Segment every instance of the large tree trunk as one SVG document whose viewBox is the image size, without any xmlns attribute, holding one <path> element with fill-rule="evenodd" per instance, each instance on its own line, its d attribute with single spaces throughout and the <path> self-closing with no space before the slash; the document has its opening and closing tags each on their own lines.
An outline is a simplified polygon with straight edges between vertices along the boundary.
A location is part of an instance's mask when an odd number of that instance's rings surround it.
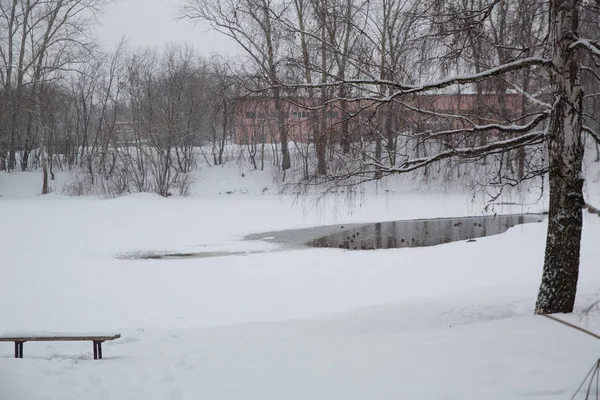
<svg viewBox="0 0 600 400">
<path fill-rule="evenodd" d="M 578 279 L 582 225 L 582 210 L 584 203 L 583 195 L 582 160 L 584 149 L 581 138 L 583 91 L 580 84 L 580 61 L 576 50 L 570 49 L 570 45 L 577 39 L 578 33 L 580 0 L 552 0 L 550 17 L 551 37 L 554 42 L 554 65 L 551 78 L 555 93 L 555 106 L 550 122 L 548 142 L 550 163 L 549 169 L 550 187 L 550 198 L 549 219 L 543 275 L 536 305 L 536 313 L 568 313 L 573 311 Z"/>
</svg>

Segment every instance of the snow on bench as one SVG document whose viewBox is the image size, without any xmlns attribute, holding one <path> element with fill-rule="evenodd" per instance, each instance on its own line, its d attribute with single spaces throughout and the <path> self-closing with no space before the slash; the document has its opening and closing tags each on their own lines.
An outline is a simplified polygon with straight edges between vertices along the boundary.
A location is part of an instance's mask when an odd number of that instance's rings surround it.
<svg viewBox="0 0 600 400">
<path fill-rule="evenodd" d="M 121 334 L 109 333 L 90 333 L 86 334 L 78 333 L 65 333 L 43 332 L 13 332 L 0 335 L 0 342 L 14 342 L 15 346 L 15 358 L 23 358 L 23 344 L 28 341 L 93 341 L 93 347 L 94 359 L 102 359 L 102 343 L 120 338 Z"/>
</svg>

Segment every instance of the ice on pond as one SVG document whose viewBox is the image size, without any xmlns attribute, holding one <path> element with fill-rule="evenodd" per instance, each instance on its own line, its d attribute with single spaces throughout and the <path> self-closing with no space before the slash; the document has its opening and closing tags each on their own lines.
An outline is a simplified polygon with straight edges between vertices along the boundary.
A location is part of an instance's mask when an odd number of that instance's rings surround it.
<svg viewBox="0 0 600 400">
<path fill-rule="evenodd" d="M 477 238 L 499 234 L 516 225 L 543 221 L 544 214 L 521 214 L 519 215 L 504 215 L 391 221 L 387 222 L 343 224 L 251 234 L 244 238 L 246 244 L 254 244 L 248 248 L 232 248 L 214 247 L 212 251 L 141 251 L 118 255 L 119 259 L 173 260 L 192 259 L 232 256 L 242 256 L 260 253 L 312 247 L 335 248 L 351 250 L 365 250 L 431 246 L 458 241 L 473 241 Z M 266 246 L 255 246 L 263 241 L 270 243 Z"/>
</svg>

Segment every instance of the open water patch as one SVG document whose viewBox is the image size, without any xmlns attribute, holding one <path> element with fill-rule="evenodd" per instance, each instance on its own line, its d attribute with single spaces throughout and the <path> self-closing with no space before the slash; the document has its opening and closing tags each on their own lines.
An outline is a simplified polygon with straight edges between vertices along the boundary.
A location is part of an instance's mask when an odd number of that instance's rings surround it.
<svg viewBox="0 0 600 400">
<path fill-rule="evenodd" d="M 127 260 L 175 260 L 196 259 L 229 256 L 233 255 L 236 256 L 242 256 L 250 253 L 249 252 L 235 251 L 228 252 L 226 251 L 202 252 L 163 252 L 159 251 L 155 252 L 151 251 L 144 251 L 142 252 L 134 252 L 117 255 L 116 259 Z"/>
<path fill-rule="evenodd" d="M 519 214 L 512 215 L 477 216 L 469 217 L 405 220 L 356 224 L 344 224 L 264 233 L 249 235 L 244 239 L 251 240 L 266 240 L 292 247 L 302 247 L 337 248 L 349 250 L 365 250 L 431 246 L 459 241 L 471 241 L 477 238 L 500 234 L 512 227 L 522 224 L 543 222 L 545 214 Z"/>
</svg>

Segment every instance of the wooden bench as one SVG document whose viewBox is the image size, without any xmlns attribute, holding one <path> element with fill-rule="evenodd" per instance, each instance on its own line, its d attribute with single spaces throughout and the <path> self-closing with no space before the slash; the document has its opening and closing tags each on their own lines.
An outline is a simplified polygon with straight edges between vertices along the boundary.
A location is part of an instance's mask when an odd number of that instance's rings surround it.
<svg viewBox="0 0 600 400">
<path fill-rule="evenodd" d="M 119 334 L 108 334 L 94 335 L 96 334 L 78 336 L 70 334 L 64 334 L 53 333 L 49 334 L 42 334 L 20 335 L 9 334 L 0 336 L 0 342 L 14 342 L 15 346 L 15 358 L 23 358 L 23 343 L 30 341 L 93 341 L 93 349 L 94 359 L 102 359 L 102 343 L 105 341 L 109 341 L 117 339 L 122 336 Z"/>
</svg>

